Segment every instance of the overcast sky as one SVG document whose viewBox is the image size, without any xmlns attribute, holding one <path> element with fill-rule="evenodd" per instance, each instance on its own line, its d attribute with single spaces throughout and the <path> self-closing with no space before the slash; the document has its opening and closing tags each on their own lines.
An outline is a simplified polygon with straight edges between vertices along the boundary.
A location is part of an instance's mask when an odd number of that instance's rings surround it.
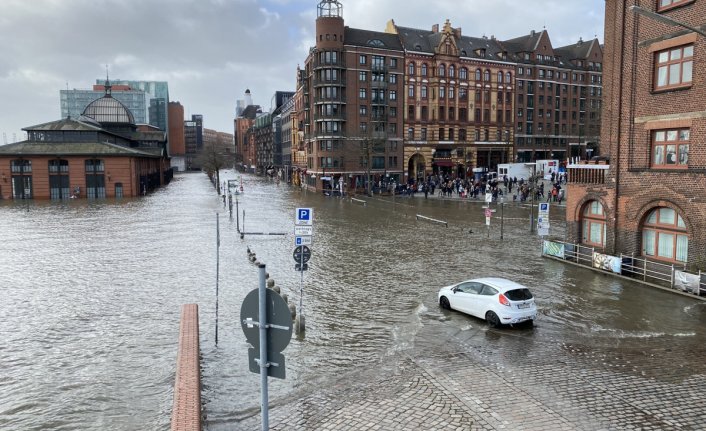
<svg viewBox="0 0 706 431">
<path fill-rule="evenodd" d="M 7 143 L 24 138 L 21 128 L 60 119 L 59 91 L 66 88 L 90 89 L 96 79 L 103 78 L 108 64 L 111 78 L 119 79 L 168 81 L 171 100 L 184 104 L 185 116 L 203 113 L 205 127 L 232 133 L 236 98 L 241 100 L 246 89 L 250 88 L 255 103 L 268 110 L 275 90 L 294 90 L 296 65 L 303 65 L 309 47 L 313 45 L 317 0 L 0 0 L 0 133 L 6 134 Z M 502 41 L 546 28 L 555 47 L 597 37 L 603 43 L 604 0 L 341 0 L 346 26 L 383 32 L 388 19 L 402 26 L 428 29 L 449 19 L 453 27 L 462 27 L 463 34 L 473 36 L 493 35 Z"/>
</svg>

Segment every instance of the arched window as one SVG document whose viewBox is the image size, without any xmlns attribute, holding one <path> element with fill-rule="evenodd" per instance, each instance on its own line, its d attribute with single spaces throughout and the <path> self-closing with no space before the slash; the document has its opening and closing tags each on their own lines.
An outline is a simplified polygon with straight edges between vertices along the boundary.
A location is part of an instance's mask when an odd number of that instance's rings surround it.
<svg viewBox="0 0 706 431">
<path fill-rule="evenodd" d="M 468 78 L 468 72 L 466 68 L 464 67 L 459 70 L 459 78 L 462 80 L 467 80 Z"/>
<path fill-rule="evenodd" d="M 477 81 L 481 81 L 482 77 L 482 73 L 480 69 L 477 69 L 475 72 L 475 80 Z"/>
<path fill-rule="evenodd" d="M 414 76 L 415 74 L 415 64 L 412 62 L 411 61 L 408 65 L 408 75 L 410 76 Z"/>
<path fill-rule="evenodd" d="M 503 81 L 503 74 L 502 72 L 498 72 L 497 75 L 497 79 L 498 83 L 502 83 Z"/>
<path fill-rule="evenodd" d="M 438 76 L 442 77 L 445 76 L 445 66 L 444 64 L 440 64 L 438 67 Z"/>
<path fill-rule="evenodd" d="M 486 69 L 484 73 L 484 81 L 486 82 L 490 82 L 490 71 Z"/>
<path fill-rule="evenodd" d="M 642 231 L 642 255 L 660 260 L 687 263 L 688 241 L 688 235 L 685 224 L 682 218 L 675 210 L 665 207 L 659 207 L 651 211 L 647 216 L 644 223 Z"/>
<path fill-rule="evenodd" d="M 424 62 L 421 66 L 421 76 L 422 76 L 426 77 L 428 72 L 427 69 L 427 64 L 425 63 Z"/>
<path fill-rule="evenodd" d="M 448 76 L 451 78 L 455 77 L 455 67 L 452 65 L 450 65 L 448 71 Z"/>
<path fill-rule="evenodd" d="M 104 171 L 105 173 L 104 161 L 100 159 L 86 159 L 85 164 L 86 190 L 86 198 L 106 198 L 105 189 L 105 180 Z"/>
<path fill-rule="evenodd" d="M 506 83 L 510 84 L 511 83 L 512 83 L 511 77 L 512 78 L 511 72 L 507 72 L 506 75 Z"/>
<path fill-rule="evenodd" d="M 606 239 L 606 217 L 604 209 L 602 205 L 599 201 L 589 201 L 584 207 L 581 220 L 582 236 L 582 243 L 588 245 L 601 247 L 605 247 Z"/>
</svg>

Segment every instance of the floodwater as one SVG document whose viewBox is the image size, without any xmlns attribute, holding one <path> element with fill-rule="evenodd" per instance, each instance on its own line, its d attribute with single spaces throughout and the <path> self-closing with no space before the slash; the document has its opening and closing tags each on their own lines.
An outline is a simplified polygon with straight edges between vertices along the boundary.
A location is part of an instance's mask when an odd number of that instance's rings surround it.
<svg viewBox="0 0 706 431">
<path fill-rule="evenodd" d="M 232 424 L 259 413 L 259 376 L 248 371 L 247 345 L 238 320 L 243 297 L 258 285 L 258 269 L 247 260 L 247 247 L 254 251 L 285 294 L 298 305 L 302 288 L 306 334 L 294 337 L 285 351 L 287 379 L 270 379 L 270 400 L 273 405 L 303 386 L 335 381 L 345 385 L 345 373 L 414 349 L 426 321 L 449 326 L 471 325 L 490 331 L 481 320 L 441 311 L 435 301 L 439 287 L 477 276 L 502 276 L 529 285 L 541 310 L 534 329 L 514 329 L 539 350 L 543 343 L 579 343 L 597 348 L 629 348 L 649 342 L 652 347 L 671 345 L 677 338 L 683 347 L 704 345 L 704 307 L 697 301 L 540 257 L 540 238 L 529 234 L 529 204 L 511 203 L 504 206 L 504 240 L 500 239 L 499 217 L 487 232 L 481 202 L 397 197 L 364 198 L 367 204 L 303 191 L 253 176 L 243 175 L 245 193 L 238 197 L 238 219 L 244 232 L 283 233 L 287 235 L 238 235 L 235 221 L 204 174 L 181 174 L 168 186 L 142 199 L 54 202 L 0 202 L 0 429 L 169 429 L 181 303 L 199 303 L 204 409 L 208 429 L 232 429 Z M 297 206 L 314 209 L 312 257 L 302 281 L 292 259 L 294 214 Z M 551 208 L 552 234 L 563 239 L 563 210 Z M 215 343 L 216 281 L 219 305 L 218 347 Z M 417 214 L 448 222 L 448 226 L 416 219 Z M 232 171 L 222 173 L 221 182 L 236 176 Z M 222 241 L 217 249 L 217 217 Z"/>
</svg>

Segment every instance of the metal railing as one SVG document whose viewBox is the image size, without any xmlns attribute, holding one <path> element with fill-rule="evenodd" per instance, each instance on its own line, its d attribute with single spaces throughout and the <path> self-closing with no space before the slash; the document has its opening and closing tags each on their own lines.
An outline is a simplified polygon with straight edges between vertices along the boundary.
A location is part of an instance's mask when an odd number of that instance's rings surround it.
<svg viewBox="0 0 706 431">
<path fill-rule="evenodd" d="M 568 261 L 597 270 L 603 271 L 627 277 L 643 283 L 672 289 L 700 296 L 706 296 L 706 273 L 700 271 L 696 273 L 686 271 L 686 265 L 668 264 L 630 255 L 610 256 L 602 253 L 602 249 L 579 244 L 569 243 L 561 241 L 543 241 L 542 255 L 557 259 Z"/>
</svg>

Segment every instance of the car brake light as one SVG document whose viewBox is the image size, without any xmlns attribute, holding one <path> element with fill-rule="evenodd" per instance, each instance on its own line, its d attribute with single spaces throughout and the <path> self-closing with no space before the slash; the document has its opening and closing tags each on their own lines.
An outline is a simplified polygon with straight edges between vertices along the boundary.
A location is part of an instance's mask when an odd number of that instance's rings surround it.
<svg viewBox="0 0 706 431">
<path fill-rule="evenodd" d="M 499 295 L 499 300 L 500 304 L 507 306 L 510 306 L 510 303 L 508 299 L 502 294 Z"/>
</svg>

